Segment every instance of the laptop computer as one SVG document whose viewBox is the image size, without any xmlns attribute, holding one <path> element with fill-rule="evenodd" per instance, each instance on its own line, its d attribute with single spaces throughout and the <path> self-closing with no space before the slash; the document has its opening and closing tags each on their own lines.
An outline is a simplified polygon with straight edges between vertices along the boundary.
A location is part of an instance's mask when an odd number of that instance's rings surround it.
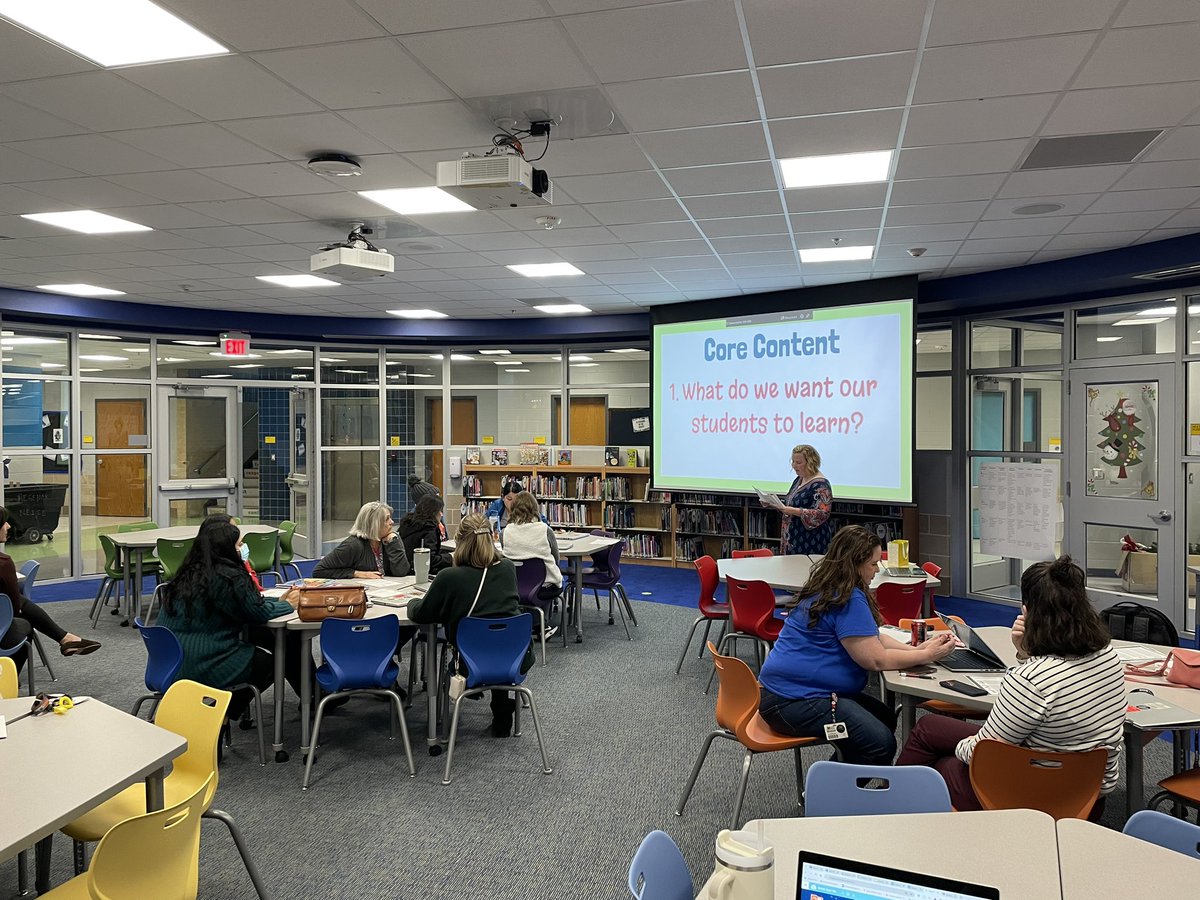
<svg viewBox="0 0 1200 900">
<path fill-rule="evenodd" d="M 840 900 L 851 897 L 857 900 L 969 900 L 999 900 L 1000 894 L 997 888 L 975 884 L 805 851 L 800 851 L 796 895 L 797 900 Z"/>
<path fill-rule="evenodd" d="M 970 626 L 953 620 L 938 612 L 939 617 L 945 622 L 958 639 L 964 645 L 937 663 L 952 672 L 971 672 L 1004 671 L 1009 667 L 987 644 L 985 640 Z"/>
<path fill-rule="evenodd" d="M 922 570 L 914 566 L 906 567 L 883 567 L 882 572 L 886 575 L 892 577 L 925 577 L 926 573 Z"/>
<path fill-rule="evenodd" d="M 1129 692 L 1126 720 L 1140 730 L 1153 730 L 1157 727 L 1168 728 L 1191 723 L 1200 724 L 1200 713 L 1190 710 L 1154 696 L 1153 691 L 1147 688 L 1138 688 Z"/>
</svg>

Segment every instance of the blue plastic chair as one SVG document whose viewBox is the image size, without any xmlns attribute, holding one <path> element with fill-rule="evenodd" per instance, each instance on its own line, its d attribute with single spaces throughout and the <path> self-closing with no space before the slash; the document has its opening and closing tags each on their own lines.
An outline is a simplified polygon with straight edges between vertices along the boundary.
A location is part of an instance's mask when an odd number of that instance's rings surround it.
<svg viewBox="0 0 1200 900">
<path fill-rule="evenodd" d="M 546 565 L 543 560 L 536 558 L 513 560 L 517 574 L 517 586 L 519 602 L 522 609 L 528 610 L 531 614 L 536 613 L 539 619 L 539 629 L 542 657 L 542 667 L 546 666 L 545 610 L 538 595 L 545 582 Z"/>
<path fill-rule="evenodd" d="M 22 587 L 23 592 L 26 598 L 33 599 L 33 590 L 40 567 L 40 561 L 31 559 L 25 561 L 16 570 L 25 576 L 25 581 Z M 30 637 L 30 642 L 50 676 L 51 681 L 58 681 L 37 632 L 32 630 Z"/>
<path fill-rule="evenodd" d="M 451 769 L 462 700 L 495 689 L 505 689 L 515 691 L 527 699 L 533 720 L 542 760 L 543 774 L 551 774 L 532 691 L 522 685 L 525 676 L 520 669 L 531 640 L 532 617 L 528 612 L 517 616 L 502 618 L 464 618 L 458 622 L 456 640 L 459 652 L 468 670 L 466 691 L 455 700 L 443 779 L 444 786 L 451 784 Z M 517 704 L 514 720 L 514 736 L 520 736 L 520 704 Z"/>
<path fill-rule="evenodd" d="M 30 697 L 36 694 L 32 660 L 28 660 L 27 637 L 11 648 L 0 648 L 0 655 L 12 658 L 18 663 L 17 657 L 24 649 L 26 653 L 28 686 Z M 15 617 L 14 612 L 14 604 L 6 593 L 0 592 L 0 636 L 4 635 L 10 628 Z"/>
<path fill-rule="evenodd" d="M 805 787 L 805 815 L 809 817 L 951 812 L 952 807 L 947 787 L 943 778 L 935 769 L 924 766 L 879 766 L 859 765 L 830 761 L 817 761 L 809 767 Z M 865 788 L 866 782 L 877 779 L 883 783 L 877 788 Z"/>
<path fill-rule="evenodd" d="M 1128 819 L 1123 829 L 1124 834 L 1179 852 L 1193 859 L 1200 860 L 1200 827 L 1191 823 L 1154 810 L 1141 810 Z"/>
<path fill-rule="evenodd" d="M 410 774 L 415 777 L 415 766 L 404 713 L 399 695 L 393 688 L 401 671 L 395 657 L 400 632 L 399 619 L 393 614 L 367 619 L 350 619 L 328 618 L 321 623 L 320 640 L 323 662 L 316 671 L 316 680 L 325 693 L 318 706 L 301 789 L 308 790 L 313 761 L 326 704 L 337 697 L 366 694 L 388 699 L 393 711 L 390 739 L 394 739 L 398 720 Z"/>
<path fill-rule="evenodd" d="M 632 639 L 626 619 L 626 611 L 630 620 L 636 626 L 636 617 L 624 588 L 620 581 L 620 559 L 624 545 L 623 541 L 590 555 L 594 568 L 589 572 L 585 572 L 582 578 L 582 589 L 591 589 L 598 605 L 598 590 L 606 590 L 609 595 L 609 611 L 608 624 L 614 624 L 613 608 L 615 600 L 628 640 Z M 576 615 L 582 615 L 582 597 L 576 599 Z M 564 644 L 565 642 L 565 621 L 564 624 Z"/>
<path fill-rule="evenodd" d="M 677 845 L 669 835 L 657 829 L 649 833 L 643 840 L 630 865 L 628 884 L 633 897 L 639 900 L 693 900 L 695 893 L 691 873 Z"/>
<path fill-rule="evenodd" d="M 148 626 L 137 616 L 134 624 L 142 638 L 148 654 L 144 682 L 149 693 L 138 698 L 131 710 L 131 716 L 139 716 L 141 705 L 148 700 L 153 700 L 149 716 L 152 721 L 157 707 L 166 691 L 176 680 L 184 662 L 184 652 L 181 644 L 173 632 L 163 626 Z"/>
</svg>

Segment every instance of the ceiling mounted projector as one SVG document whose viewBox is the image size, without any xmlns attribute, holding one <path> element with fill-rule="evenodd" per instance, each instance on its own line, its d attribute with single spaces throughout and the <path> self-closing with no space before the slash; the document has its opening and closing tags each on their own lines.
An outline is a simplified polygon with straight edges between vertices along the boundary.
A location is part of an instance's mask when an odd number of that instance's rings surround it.
<svg viewBox="0 0 1200 900">
<path fill-rule="evenodd" d="M 365 237 L 372 230 L 361 225 L 354 225 L 345 241 L 330 245 L 310 258 L 310 269 L 312 273 L 341 279 L 347 281 L 369 281 L 394 273 L 394 258 L 386 251 L 379 250 Z"/>
<path fill-rule="evenodd" d="M 461 159 L 437 163 L 437 187 L 476 209 L 483 210 L 529 207 L 544 207 L 552 204 L 552 185 L 545 171 L 536 168 L 516 153 L 495 153 L 482 156 L 467 153 Z"/>
</svg>

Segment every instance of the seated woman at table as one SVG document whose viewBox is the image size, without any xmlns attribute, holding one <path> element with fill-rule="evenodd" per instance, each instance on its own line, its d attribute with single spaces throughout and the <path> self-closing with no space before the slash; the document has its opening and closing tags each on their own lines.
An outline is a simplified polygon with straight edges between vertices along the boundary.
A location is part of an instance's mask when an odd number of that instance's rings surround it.
<svg viewBox="0 0 1200 900">
<path fill-rule="evenodd" d="M 313 578 L 361 578 L 402 577 L 411 573 L 410 563 L 403 544 L 396 532 L 391 507 L 378 501 L 371 501 L 361 507 L 347 537 L 317 563 L 313 571 Z"/>
<path fill-rule="evenodd" d="M 501 488 L 501 496 L 490 502 L 485 512 L 486 520 L 498 520 L 498 529 L 503 530 L 507 525 L 510 519 L 512 505 L 517 495 L 525 490 L 523 485 L 519 481 L 512 480 L 504 483 Z"/>
<path fill-rule="evenodd" d="M 14 616 L 13 623 L 4 635 L 0 635 L 0 647 L 10 648 L 31 635 L 34 630 L 56 641 L 63 656 L 86 655 L 98 650 L 102 644 L 96 641 L 82 638 L 58 625 L 46 611 L 24 595 L 20 589 L 14 562 L 8 554 L 0 552 L 0 592 L 7 594 L 12 603 Z M 6 508 L 0 506 L 0 544 L 5 543 L 11 528 L 11 517 Z M 19 670 L 27 654 L 23 651 L 13 655 Z"/>
<path fill-rule="evenodd" d="M 969 776 L 969 766 L 977 741 L 990 739 L 1041 750 L 1083 753 L 1103 746 L 1107 751 L 1107 765 L 1099 800 L 1091 815 L 1094 820 L 1102 812 L 1104 797 L 1116 787 L 1127 703 L 1123 662 L 1110 646 L 1111 634 L 1088 600 L 1085 571 L 1066 556 L 1053 561 L 1036 563 L 1024 571 L 1021 582 L 1022 614 L 1016 618 L 1011 635 L 1020 663 L 1005 673 L 994 705 L 982 725 L 933 714 L 921 716 L 896 763 L 903 765 L 928 765 L 938 770 L 946 781 L 954 807 L 959 810 L 980 810 Z"/>
<path fill-rule="evenodd" d="M 430 562 L 429 575 L 434 575 L 453 564 L 451 554 L 441 547 L 442 537 L 441 524 L 445 503 L 440 495 L 432 494 L 423 497 L 417 501 L 416 508 L 402 518 L 397 527 L 401 539 L 408 558 L 413 561 L 415 549 L 424 548 L 430 552 Z"/>
<path fill-rule="evenodd" d="M 484 516 L 476 513 L 464 516 L 455 535 L 454 566 L 444 571 L 432 582 L 425 596 L 411 601 L 408 607 L 408 619 L 415 624 L 439 624 L 445 627 L 447 636 L 452 644 L 456 641 L 458 623 L 465 617 L 494 618 L 520 615 L 515 565 L 496 550 L 489 523 Z M 509 737 L 512 727 L 515 700 L 509 691 L 492 691 L 491 701 L 492 721 L 489 732 L 496 737 Z M 533 663 L 531 642 L 520 670 L 527 671 Z"/>
<path fill-rule="evenodd" d="M 542 608 L 548 618 L 553 604 L 562 594 L 562 573 L 559 567 L 560 554 L 556 538 L 550 526 L 539 519 L 538 502 L 531 493 L 524 491 L 517 494 L 512 505 L 508 526 L 501 534 L 501 546 L 505 558 L 520 561 L 540 558 L 545 565 L 545 574 L 542 586 L 535 598 L 529 598 Z M 556 625 L 545 629 L 546 640 L 557 632 Z M 535 631 L 539 623 L 535 620 Z"/>
<path fill-rule="evenodd" d="M 869 672 L 902 669 L 939 660 L 954 650 L 953 636 L 940 631 L 916 648 L 878 633 L 882 618 L 867 590 L 882 554 L 878 538 L 863 526 L 849 526 L 837 531 L 823 559 L 816 563 L 760 673 L 761 691 L 759 712 L 767 723 L 781 734 L 825 739 L 825 726 L 836 721 L 848 726 L 848 736 L 833 743 L 843 762 L 882 765 L 890 764 L 896 751 L 894 711 L 865 692 Z"/>
<path fill-rule="evenodd" d="M 294 611 L 286 601 L 263 598 L 245 564 L 249 552 L 228 515 L 214 514 L 206 518 L 174 579 L 163 588 L 163 605 L 156 623 L 173 631 L 183 648 L 184 658 L 179 677 L 223 689 L 239 684 L 252 684 L 261 691 L 274 684 L 274 632 L 264 623 Z M 286 650 L 285 676 L 294 691 L 300 695 L 300 632 L 285 630 Z M 234 692 L 227 716 L 237 720 L 253 698 L 248 688 Z"/>
<path fill-rule="evenodd" d="M 830 483 L 819 470 L 821 457 L 812 445 L 802 444 L 792 448 L 791 465 L 796 477 L 782 502 L 783 554 L 824 554 L 833 536 L 833 524 L 830 518 L 833 499 Z"/>
</svg>

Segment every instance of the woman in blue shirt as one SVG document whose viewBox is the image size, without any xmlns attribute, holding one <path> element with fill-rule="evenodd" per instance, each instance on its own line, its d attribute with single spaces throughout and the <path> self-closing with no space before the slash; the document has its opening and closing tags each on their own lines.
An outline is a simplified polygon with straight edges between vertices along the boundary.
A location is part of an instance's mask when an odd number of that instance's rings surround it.
<svg viewBox="0 0 1200 900">
<path fill-rule="evenodd" d="M 864 693 L 870 671 L 898 670 L 942 659 L 954 650 L 953 635 L 940 631 L 916 648 L 879 634 L 880 615 L 867 590 L 882 554 L 878 538 L 863 526 L 848 526 L 836 532 L 823 559 L 816 564 L 799 596 L 803 598 L 790 612 L 779 637 L 760 672 L 760 714 L 774 730 L 786 735 L 825 738 L 825 726 L 836 721 L 847 725 L 848 735 L 834 744 L 845 763 L 890 765 L 896 752 L 894 712 L 875 697 Z"/>
</svg>

